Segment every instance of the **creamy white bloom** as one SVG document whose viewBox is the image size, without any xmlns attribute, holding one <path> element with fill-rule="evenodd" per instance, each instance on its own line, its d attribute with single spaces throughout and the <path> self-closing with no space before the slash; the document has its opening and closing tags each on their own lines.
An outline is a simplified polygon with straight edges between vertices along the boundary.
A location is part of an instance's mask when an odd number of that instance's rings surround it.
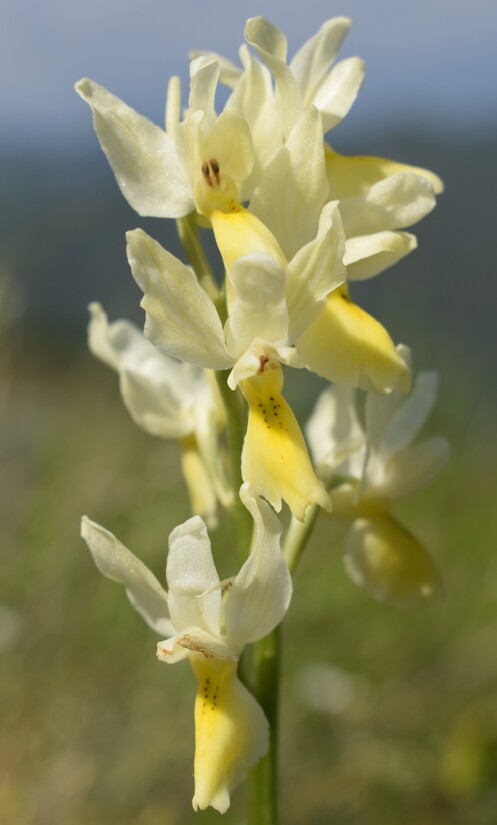
<svg viewBox="0 0 497 825">
<path fill-rule="evenodd" d="M 236 665 L 244 646 L 265 636 L 282 621 L 290 601 L 292 588 L 290 575 L 280 549 L 280 523 L 267 503 L 251 496 L 245 484 L 239 493 L 254 519 L 255 533 L 250 555 L 236 576 L 221 582 L 215 567 L 205 524 L 197 515 L 174 529 L 170 536 L 166 572 L 168 591 L 164 590 L 151 572 L 109 532 L 84 516 L 82 523 L 82 534 L 100 571 L 106 576 L 124 585 L 132 604 L 154 630 L 169 637 L 158 644 L 157 655 L 160 660 L 170 663 L 189 658 L 198 683 L 195 711 L 196 744 L 194 809 L 212 806 L 223 814 L 230 805 L 230 793 L 245 776 L 248 769 L 266 753 L 268 746 L 268 726 L 262 709 L 237 677 Z"/>
<path fill-rule="evenodd" d="M 323 129 L 326 133 L 340 122 L 353 104 L 364 78 L 364 62 L 356 57 L 341 61 L 332 67 L 341 44 L 351 24 L 347 18 L 335 18 L 327 21 L 316 35 L 304 44 L 291 61 L 290 66 L 286 64 L 287 44 L 284 34 L 265 17 L 255 17 L 248 20 L 245 29 L 245 38 L 255 49 L 272 72 L 275 81 L 276 99 L 281 110 L 283 133 L 287 133 L 306 107 L 312 104 L 320 111 L 323 123 Z"/>
<path fill-rule="evenodd" d="M 218 435 L 225 423 L 224 409 L 214 380 L 207 372 L 198 367 L 177 361 L 158 350 L 135 325 L 123 319 L 110 324 L 100 304 L 94 303 L 89 306 L 91 318 L 88 330 L 89 347 L 94 354 L 118 373 L 121 394 L 125 405 L 134 421 L 148 433 L 164 438 L 178 440 L 182 448 L 182 465 L 194 512 L 204 516 L 212 527 L 216 522 L 216 495 L 225 507 L 231 505 L 232 497 L 225 478 Z"/>
<path fill-rule="evenodd" d="M 338 124 L 353 104 L 364 78 L 364 62 L 354 57 L 335 63 L 338 52 L 351 24 L 349 18 L 339 17 L 326 21 L 318 32 L 306 42 L 287 65 L 287 45 L 285 35 L 273 24 L 261 16 L 247 20 L 245 37 L 264 61 L 265 67 L 242 45 L 240 55 L 244 70 L 215 54 L 221 66 L 221 81 L 234 89 L 227 106 L 247 120 L 253 132 L 261 121 L 268 125 L 263 137 L 268 150 L 266 166 L 273 159 L 281 143 L 285 142 L 291 129 L 310 105 L 320 111 L 324 133 Z M 340 155 L 325 144 L 326 166 L 327 200 L 340 200 L 344 215 L 344 224 L 347 240 L 344 262 L 347 266 L 349 280 L 369 278 L 397 262 L 416 247 L 416 237 L 398 230 L 416 223 L 435 206 L 435 195 L 444 190 L 440 178 L 429 170 L 377 157 Z M 286 207 L 284 199 L 278 200 L 279 190 L 274 188 L 270 178 L 266 178 L 267 191 L 257 193 L 255 211 L 278 237 L 275 225 L 280 219 L 278 213 Z M 275 88 L 267 81 L 268 66 L 274 76 Z"/>
<path fill-rule="evenodd" d="M 272 23 L 263 16 L 248 19 L 245 29 L 245 39 L 257 52 L 271 72 L 275 80 L 275 91 L 269 83 L 262 84 L 260 77 L 266 76 L 254 67 L 261 64 L 251 61 L 250 53 L 244 46 L 239 50 L 244 72 L 230 61 L 215 54 L 221 65 L 221 80 L 236 91 L 258 80 L 261 93 L 270 98 L 272 110 L 278 112 L 280 129 L 283 138 L 308 105 L 313 105 L 321 112 L 325 132 L 337 125 L 348 112 L 356 97 L 364 78 L 364 63 L 357 56 L 335 63 L 341 45 L 351 25 L 351 21 L 344 17 L 332 18 L 325 22 L 319 31 L 302 46 L 287 66 L 287 43 L 285 35 Z M 231 106 L 245 117 L 250 118 L 250 105 L 254 99 L 246 94 L 238 99 L 234 94 L 231 99 Z M 214 53 L 193 52 L 194 55 Z"/>
<path fill-rule="evenodd" d="M 95 129 L 102 148 L 110 163 L 121 191 L 130 204 L 140 215 L 147 216 L 177 218 L 188 214 L 195 209 L 196 187 L 202 184 L 202 163 L 214 156 L 242 193 L 244 181 L 251 175 L 255 158 L 249 127 L 241 117 L 231 112 L 223 112 L 218 118 L 213 107 L 219 72 L 217 61 L 200 57 L 191 64 L 191 85 L 188 110 L 185 118 L 179 125 L 179 84 L 175 78 L 170 85 L 167 109 L 169 123 L 167 132 L 139 114 L 97 83 L 85 78 L 76 85 L 77 92 L 91 107 Z"/>
<path fill-rule="evenodd" d="M 172 78 L 169 85 L 166 113 L 166 131 L 154 124 L 94 81 L 85 78 L 76 83 L 76 90 L 92 109 L 94 127 L 101 146 L 109 161 L 121 191 L 132 207 L 142 216 L 178 218 L 187 215 L 198 207 L 198 199 L 210 184 L 205 178 L 205 164 L 214 159 L 223 170 L 225 180 L 236 194 L 238 200 L 248 200 L 263 169 L 267 164 L 267 135 L 261 136 L 261 125 L 268 122 L 263 118 L 257 117 L 255 144 L 247 121 L 227 105 L 218 117 L 215 108 L 215 96 L 220 71 L 217 59 L 210 57 L 201 57 L 191 62 L 189 104 L 184 118 L 180 122 L 181 96 L 179 78 Z"/>
<path fill-rule="evenodd" d="M 354 393 L 347 387 L 332 387 L 323 392 L 307 425 L 306 432 L 318 473 L 329 484 L 336 480 L 331 493 L 335 515 L 354 522 L 346 539 L 345 565 L 352 578 L 367 589 L 375 598 L 397 604 L 407 604 L 418 596 L 430 595 L 440 589 L 440 577 L 431 558 L 421 543 L 397 521 L 391 512 L 391 502 L 408 494 L 430 482 L 446 463 L 449 451 L 447 440 L 437 436 L 412 444 L 432 409 L 435 401 L 438 381 L 435 372 L 419 373 L 410 396 L 404 397 L 397 391 L 387 396 L 374 393 L 367 393 L 365 408 L 365 427 L 361 425 L 357 414 Z M 405 360 L 410 360 L 409 352 L 403 347 Z"/>
</svg>

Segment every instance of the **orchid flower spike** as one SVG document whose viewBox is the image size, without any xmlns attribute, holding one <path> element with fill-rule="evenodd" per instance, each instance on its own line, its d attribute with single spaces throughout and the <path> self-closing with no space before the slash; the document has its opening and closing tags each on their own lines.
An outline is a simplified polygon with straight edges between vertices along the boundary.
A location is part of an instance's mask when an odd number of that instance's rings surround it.
<svg viewBox="0 0 497 825">
<path fill-rule="evenodd" d="M 171 356 L 206 368 L 231 371 L 228 383 L 233 390 L 239 384 L 249 404 L 249 422 L 242 461 L 242 477 L 249 482 L 254 494 L 265 496 L 278 511 L 283 498 L 297 518 L 303 520 L 307 507 L 315 503 L 330 508 L 329 496 L 315 475 L 299 425 L 282 394 L 283 378 L 281 363 L 299 367 L 304 365 L 291 342 L 293 325 L 304 324 L 314 315 L 329 287 L 322 284 L 341 276 L 339 259 L 340 229 L 339 217 L 326 208 L 320 234 L 299 257 L 303 269 L 277 261 L 267 254 L 253 253 L 235 260 L 230 271 L 233 296 L 224 330 L 214 304 L 188 268 L 139 229 L 128 233 L 128 256 L 134 277 L 144 293 L 142 305 L 146 312 L 145 333 L 160 350 Z M 296 283 L 291 273 L 306 272 L 310 275 L 307 280 Z"/>
<path fill-rule="evenodd" d="M 239 495 L 253 517 L 255 530 L 253 545 L 249 556 L 237 575 L 221 582 L 214 564 L 207 528 L 201 518 L 195 516 L 173 530 L 170 536 L 166 572 L 168 587 L 167 593 L 149 569 L 109 532 L 86 517 L 82 519 L 82 534 L 101 573 L 123 585 L 132 604 L 154 631 L 169 638 L 158 643 L 157 653 L 159 660 L 170 664 L 188 658 L 198 682 L 195 710 L 194 810 L 213 807 L 222 814 L 229 808 L 231 791 L 243 780 L 248 770 L 268 751 L 268 725 L 261 707 L 237 676 L 237 663 L 245 646 L 264 637 L 282 621 L 290 602 L 292 587 L 291 578 L 280 548 L 280 523 L 268 504 L 250 494 L 247 485 L 243 485 Z"/>
</svg>

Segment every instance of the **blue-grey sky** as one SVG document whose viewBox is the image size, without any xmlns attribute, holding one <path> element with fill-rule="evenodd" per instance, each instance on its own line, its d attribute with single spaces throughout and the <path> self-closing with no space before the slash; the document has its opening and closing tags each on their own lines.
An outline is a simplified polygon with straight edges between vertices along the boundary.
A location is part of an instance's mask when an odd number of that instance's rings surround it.
<svg viewBox="0 0 497 825">
<path fill-rule="evenodd" d="M 434 120 L 438 129 L 479 129 L 497 120 L 497 3 L 493 0 L 418 0 L 414 3 L 398 0 L 307 0 L 291 3 L 286 0 L 177 0 L 42 0 L 4 0 L 0 9 L 0 106 L 3 139 L 60 143 L 69 141 L 84 144 L 91 138 L 88 110 L 73 91 L 73 83 L 85 74 L 94 78 L 148 116 L 161 122 L 167 78 L 174 72 L 186 79 L 188 49 L 208 47 L 235 58 L 242 37 L 245 18 L 262 13 L 282 28 L 289 38 L 290 54 L 329 17 L 342 14 L 352 17 L 354 24 L 342 51 L 342 56 L 359 55 L 367 60 L 367 80 L 351 116 L 357 125 L 378 126 L 380 120 Z"/>
</svg>

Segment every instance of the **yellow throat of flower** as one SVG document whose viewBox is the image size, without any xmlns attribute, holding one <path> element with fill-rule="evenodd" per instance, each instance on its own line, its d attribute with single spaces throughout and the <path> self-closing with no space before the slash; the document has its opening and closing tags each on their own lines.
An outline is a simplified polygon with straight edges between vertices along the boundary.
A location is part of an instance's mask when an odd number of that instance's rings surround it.
<svg viewBox="0 0 497 825">
<path fill-rule="evenodd" d="M 260 220 L 241 205 L 236 185 L 230 176 L 222 173 L 220 166 L 215 157 L 203 162 L 201 168 L 202 177 L 198 181 L 195 193 L 197 210 L 210 220 L 226 270 L 229 271 L 238 258 L 254 253 L 266 254 L 285 269 L 287 262 L 277 241 L 271 232 Z"/>
<path fill-rule="evenodd" d="M 196 655 L 190 658 L 193 671 L 198 681 L 198 688 L 195 703 L 195 738 L 196 742 L 194 766 L 195 786 L 193 805 L 195 810 L 212 806 L 222 814 L 230 805 L 230 792 L 245 777 L 247 770 L 267 751 L 267 723 L 262 712 L 255 699 L 240 682 L 236 674 L 237 662 Z"/>
</svg>

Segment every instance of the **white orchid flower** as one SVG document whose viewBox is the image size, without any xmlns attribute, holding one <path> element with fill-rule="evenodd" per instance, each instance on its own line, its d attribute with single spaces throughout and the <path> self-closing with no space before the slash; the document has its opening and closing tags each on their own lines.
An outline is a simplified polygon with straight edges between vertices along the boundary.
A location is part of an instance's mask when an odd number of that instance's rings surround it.
<svg viewBox="0 0 497 825">
<path fill-rule="evenodd" d="M 446 463 L 449 451 L 447 440 L 436 435 L 418 443 L 412 443 L 431 411 L 435 401 L 438 381 L 435 372 L 422 372 L 417 378 L 411 394 L 403 398 L 398 391 L 386 396 L 368 392 L 365 408 L 365 429 L 360 425 L 352 391 L 344 387 L 331 387 L 322 393 L 305 430 L 319 475 L 329 484 L 337 480 L 331 494 L 335 515 L 353 522 L 346 541 L 345 565 L 353 580 L 364 587 L 377 599 L 401 605 L 408 604 L 419 596 L 429 596 L 441 590 L 440 577 L 433 561 L 425 548 L 391 513 L 391 503 L 430 482 Z M 410 358 L 407 348 L 402 348 L 405 360 Z"/>
<path fill-rule="evenodd" d="M 217 61 L 211 57 L 200 57 L 192 62 L 190 68 L 191 82 L 188 111 L 180 123 L 181 95 L 179 79 L 175 76 L 170 80 L 166 110 L 166 131 L 154 124 L 94 81 L 85 78 L 76 83 L 76 90 L 92 109 L 94 127 L 101 146 L 110 163 L 122 193 L 132 207 L 142 216 L 177 218 L 187 215 L 198 208 L 198 199 L 208 200 L 212 185 L 205 170 L 215 170 L 217 164 L 223 169 L 223 184 L 239 200 L 247 200 L 251 194 L 264 160 L 257 157 L 249 127 L 242 117 L 227 108 L 217 117 L 214 101 L 220 71 Z"/>
<path fill-rule="evenodd" d="M 211 527 L 216 525 L 217 498 L 226 506 L 231 505 L 232 497 L 225 478 L 217 434 L 225 425 L 225 413 L 215 382 L 208 373 L 201 368 L 180 362 L 162 353 L 148 341 L 136 326 L 123 319 L 110 324 L 100 304 L 94 303 L 89 306 L 91 318 L 88 330 L 88 341 L 91 352 L 118 373 L 121 395 L 125 405 L 134 421 L 147 432 L 158 437 L 177 440 L 182 447 L 182 467 L 192 506 L 193 512 L 203 516 Z"/>
<path fill-rule="evenodd" d="M 170 536 L 166 572 L 168 587 L 167 593 L 152 573 L 108 531 L 84 517 L 82 521 L 82 534 L 100 571 L 107 577 L 124 585 L 131 603 L 154 631 L 169 637 L 158 644 L 157 655 L 161 661 L 172 663 L 188 658 L 198 682 L 195 710 L 194 810 L 212 807 L 224 814 L 230 803 L 230 793 L 244 778 L 248 770 L 268 751 L 268 725 L 261 707 L 237 677 L 237 663 L 245 645 L 263 638 L 281 622 L 289 605 L 292 589 L 291 578 L 280 548 L 279 538 L 281 529 L 278 519 L 264 501 L 252 497 L 245 484 L 239 493 L 254 519 L 255 535 L 250 555 L 236 576 L 220 582 L 213 560 L 210 543 L 204 522 L 197 515 L 173 530 Z"/>
<path fill-rule="evenodd" d="M 260 131 L 262 140 L 267 148 L 266 167 L 306 108 L 314 105 L 321 113 L 324 134 L 335 127 L 348 112 L 356 97 L 364 78 L 364 61 L 354 57 L 335 63 L 338 52 L 351 24 L 349 18 L 339 17 L 327 20 L 318 32 L 306 42 L 287 65 L 286 61 L 287 45 L 285 35 L 273 24 L 261 16 L 247 21 L 245 33 L 246 39 L 264 60 L 265 66 L 252 56 L 245 45 L 239 51 L 244 70 L 216 54 L 221 70 L 221 81 L 233 89 L 226 107 L 243 117 L 250 126 L 253 135 Z M 397 230 L 415 224 L 435 206 L 435 195 L 443 191 L 443 184 L 439 177 L 427 169 L 400 163 L 379 157 L 341 155 L 325 143 L 327 188 L 327 199 L 340 201 L 347 241 L 344 261 L 348 268 L 348 280 L 361 280 L 372 277 L 395 263 L 417 247 L 415 235 Z M 269 81 L 266 66 L 270 68 L 275 80 L 275 90 Z M 269 183 L 268 193 L 276 199 L 278 195 Z M 268 202 L 266 211 L 274 214 L 273 204 Z M 265 131 L 260 130 L 260 122 L 266 125 Z"/>
</svg>

